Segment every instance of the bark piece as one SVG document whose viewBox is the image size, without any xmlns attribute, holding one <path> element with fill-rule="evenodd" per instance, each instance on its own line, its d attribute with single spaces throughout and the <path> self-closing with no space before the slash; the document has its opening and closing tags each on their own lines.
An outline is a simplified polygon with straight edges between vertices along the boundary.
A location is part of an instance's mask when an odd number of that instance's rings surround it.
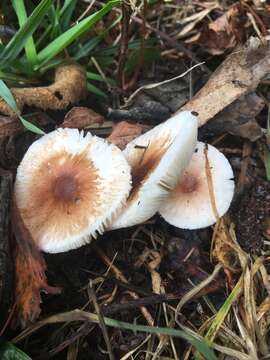
<svg viewBox="0 0 270 360">
<path fill-rule="evenodd" d="M 187 110 L 199 112 L 199 127 L 205 124 L 223 109 L 242 96 L 254 91 L 257 87 L 259 83 L 270 71 L 270 41 L 264 46 L 257 37 L 251 37 L 245 45 L 232 53 L 225 60 L 216 70 L 212 75 L 208 81 L 196 95 L 185 105 L 176 112 Z"/>
<path fill-rule="evenodd" d="M 77 103 L 80 100 L 85 96 L 87 90 L 86 83 L 86 72 L 82 67 L 76 64 L 72 64 L 70 65 L 62 65 L 57 68 L 55 74 L 55 82 L 51 85 L 42 87 L 22 88 L 12 88 L 11 90 L 15 98 L 19 110 L 21 111 L 25 105 L 32 106 L 43 109 L 59 110 L 64 109 L 71 104 Z M 0 112 L 9 115 L 15 114 L 13 112 L 3 99 L 0 99 Z"/>
</svg>

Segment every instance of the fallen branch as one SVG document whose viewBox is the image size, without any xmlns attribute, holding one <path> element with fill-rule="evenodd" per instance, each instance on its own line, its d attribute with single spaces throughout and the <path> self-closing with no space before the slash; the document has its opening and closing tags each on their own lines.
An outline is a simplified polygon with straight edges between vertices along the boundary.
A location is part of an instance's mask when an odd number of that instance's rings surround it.
<svg viewBox="0 0 270 360">
<path fill-rule="evenodd" d="M 177 111 L 191 110 L 199 113 L 199 126 L 202 126 L 222 110 L 240 97 L 255 90 L 260 82 L 270 71 L 270 49 L 269 42 L 266 46 L 262 44 L 258 38 L 251 37 L 245 45 L 228 56 L 226 60 L 217 68 L 208 81 L 196 95 L 186 104 Z"/>
</svg>

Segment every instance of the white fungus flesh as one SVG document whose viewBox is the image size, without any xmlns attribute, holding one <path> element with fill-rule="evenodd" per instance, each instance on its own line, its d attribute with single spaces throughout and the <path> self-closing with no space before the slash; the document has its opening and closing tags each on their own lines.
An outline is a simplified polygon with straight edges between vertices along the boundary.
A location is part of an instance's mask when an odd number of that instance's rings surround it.
<svg viewBox="0 0 270 360">
<path fill-rule="evenodd" d="M 169 196 L 169 192 L 174 188 L 183 169 L 186 167 L 190 160 L 197 142 L 197 118 L 191 112 L 187 111 L 178 114 L 144 134 L 129 143 L 123 153 L 131 167 L 132 177 L 132 189 L 126 205 L 120 214 L 109 228 L 114 229 L 132 226 L 144 222 L 154 215 L 160 207 L 162 202 Z"/>
<path fill-rule="evenodd" d="M 195 151 L 189 164 L 180 177 L 177 185 L 159 211 L 162 217 L 170 224 L 183 229 L 196 229 L 208 227 L 216 222 L 218 217 L 223 216 L 228 209 L 232 200 L 234 192 L 233 172 L 230 163 L 224 155 L 213 146 L 198 141 Z M 213 195 L 211 200 L 211 185 L 213 190 Z M 215 214 L 215 207 L 217 212 Z M 211 175 L 209 176 L 210 169 Z"/>
<path fill-rule="evenodd" d="M 59 129 L 42 137 L 30 146 L 18 168 L 15 186 L 15 200 L 17 208 L 24 224 L 36 245 L 45 252 L 55 253 L 77 248 L 90 241 L 90 238 L 102 233 L 107 225 L 111 222 L 125 203 L 131 187 L 131 179 L 130 168 L 125 158 L 119 149 L 100 138 L 93 136 L 89 133 L 85 135 L 76 129 Z"/>
</svg>

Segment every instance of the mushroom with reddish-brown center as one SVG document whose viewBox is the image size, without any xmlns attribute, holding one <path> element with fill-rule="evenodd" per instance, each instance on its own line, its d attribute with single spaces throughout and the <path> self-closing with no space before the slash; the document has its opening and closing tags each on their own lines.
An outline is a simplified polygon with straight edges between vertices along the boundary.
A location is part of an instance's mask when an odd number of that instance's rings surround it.
<svg viewBox="0 0 270 360">
<path fill-rule="evenodd" d="M 107 143 L 102 139 L 92 136 L 89 133 L 85 136 L 76 129 L 58 129 L 32 144 L 21 163 L 18 169 L 15 185 L 15 199 L 17 208 L 24 223 L 36 245 L 45 252 L 59 252 L 69 250 L 80 246 L 88 242 L 90 237 L 103 232 L 108 222 L 113 220 L 127 198 L 130 188 L 130 169 L 121 151 L 114 146 Z"/>
<path fill-rule="evenodd" d="M 219 217 L 225 214 L 229 207 L 233 197 L 234 191 L 233 171 L 226 157 L 214 147 L 210 145 L 198 142 L 194 153 L 189 164 L 179 178 L 178 185 L 171 191 L 170 195 L 162 205 L 159 211 L 163 218 L 171 224 L 177 227 L 185 229 L 194 229 L 206 227 L 215 223 Z"/>
<path fill-rule="evenodd" d="M 123 152 L 131 168 L 132 178 L 132 189 L 126 204 L 120 214 L 112 223 L 109 228 L 114 229 L 126 227 L 138 224 L 144 222 L 155 214 L 176 184 L 180 174 L 187 165 L 190 160 L 197 141 L 197 118 L 193 113 L 186 111 L 176 115 L 130 142 Z"/>
<path fill-rule="evenodd" d="M 23 318 L 33 320 L 38 316 L 40 310 L 39 305 L 40 298 L 39 290 L 48 288 L 44 272 L 46 267 L 39 250 L 52 253 L 67 251 L 81 246 L 89 242 L 91 237 L 95 237 L 103 232 L 108 225 L 117 215 L 126 201 L 131 187 L 131 179 L 130 168 L 120 149 L 98 137 L 93 136 L 89 133 L 85 134 L 75 129 L 59 129 L 42 137 L 31 145 L 18 168 L 15 184 L 14 199 L 14 229 L 18 245 L 16 255 L 16 277 L 17 303 Z"/>
</svg>

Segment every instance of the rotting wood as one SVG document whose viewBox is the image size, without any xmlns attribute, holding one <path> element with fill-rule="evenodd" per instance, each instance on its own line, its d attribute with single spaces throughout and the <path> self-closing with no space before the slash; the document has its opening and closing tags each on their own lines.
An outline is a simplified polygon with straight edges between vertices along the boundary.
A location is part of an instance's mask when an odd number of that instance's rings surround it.
<svg viewBox="0 0 270 360">
<path fill-rule="evenodd" d="M 11 200 L 12 178 L 12 174 L 9 172 L 0 169 L 0 315 L 0 331 L 6 320 L 5 316 L 2 314 L 8 314 L 8 309 L 10 308 L 12 300 L 13 267 L 12 262 L 10 243 L 10 218 Z"/>
</svg>

